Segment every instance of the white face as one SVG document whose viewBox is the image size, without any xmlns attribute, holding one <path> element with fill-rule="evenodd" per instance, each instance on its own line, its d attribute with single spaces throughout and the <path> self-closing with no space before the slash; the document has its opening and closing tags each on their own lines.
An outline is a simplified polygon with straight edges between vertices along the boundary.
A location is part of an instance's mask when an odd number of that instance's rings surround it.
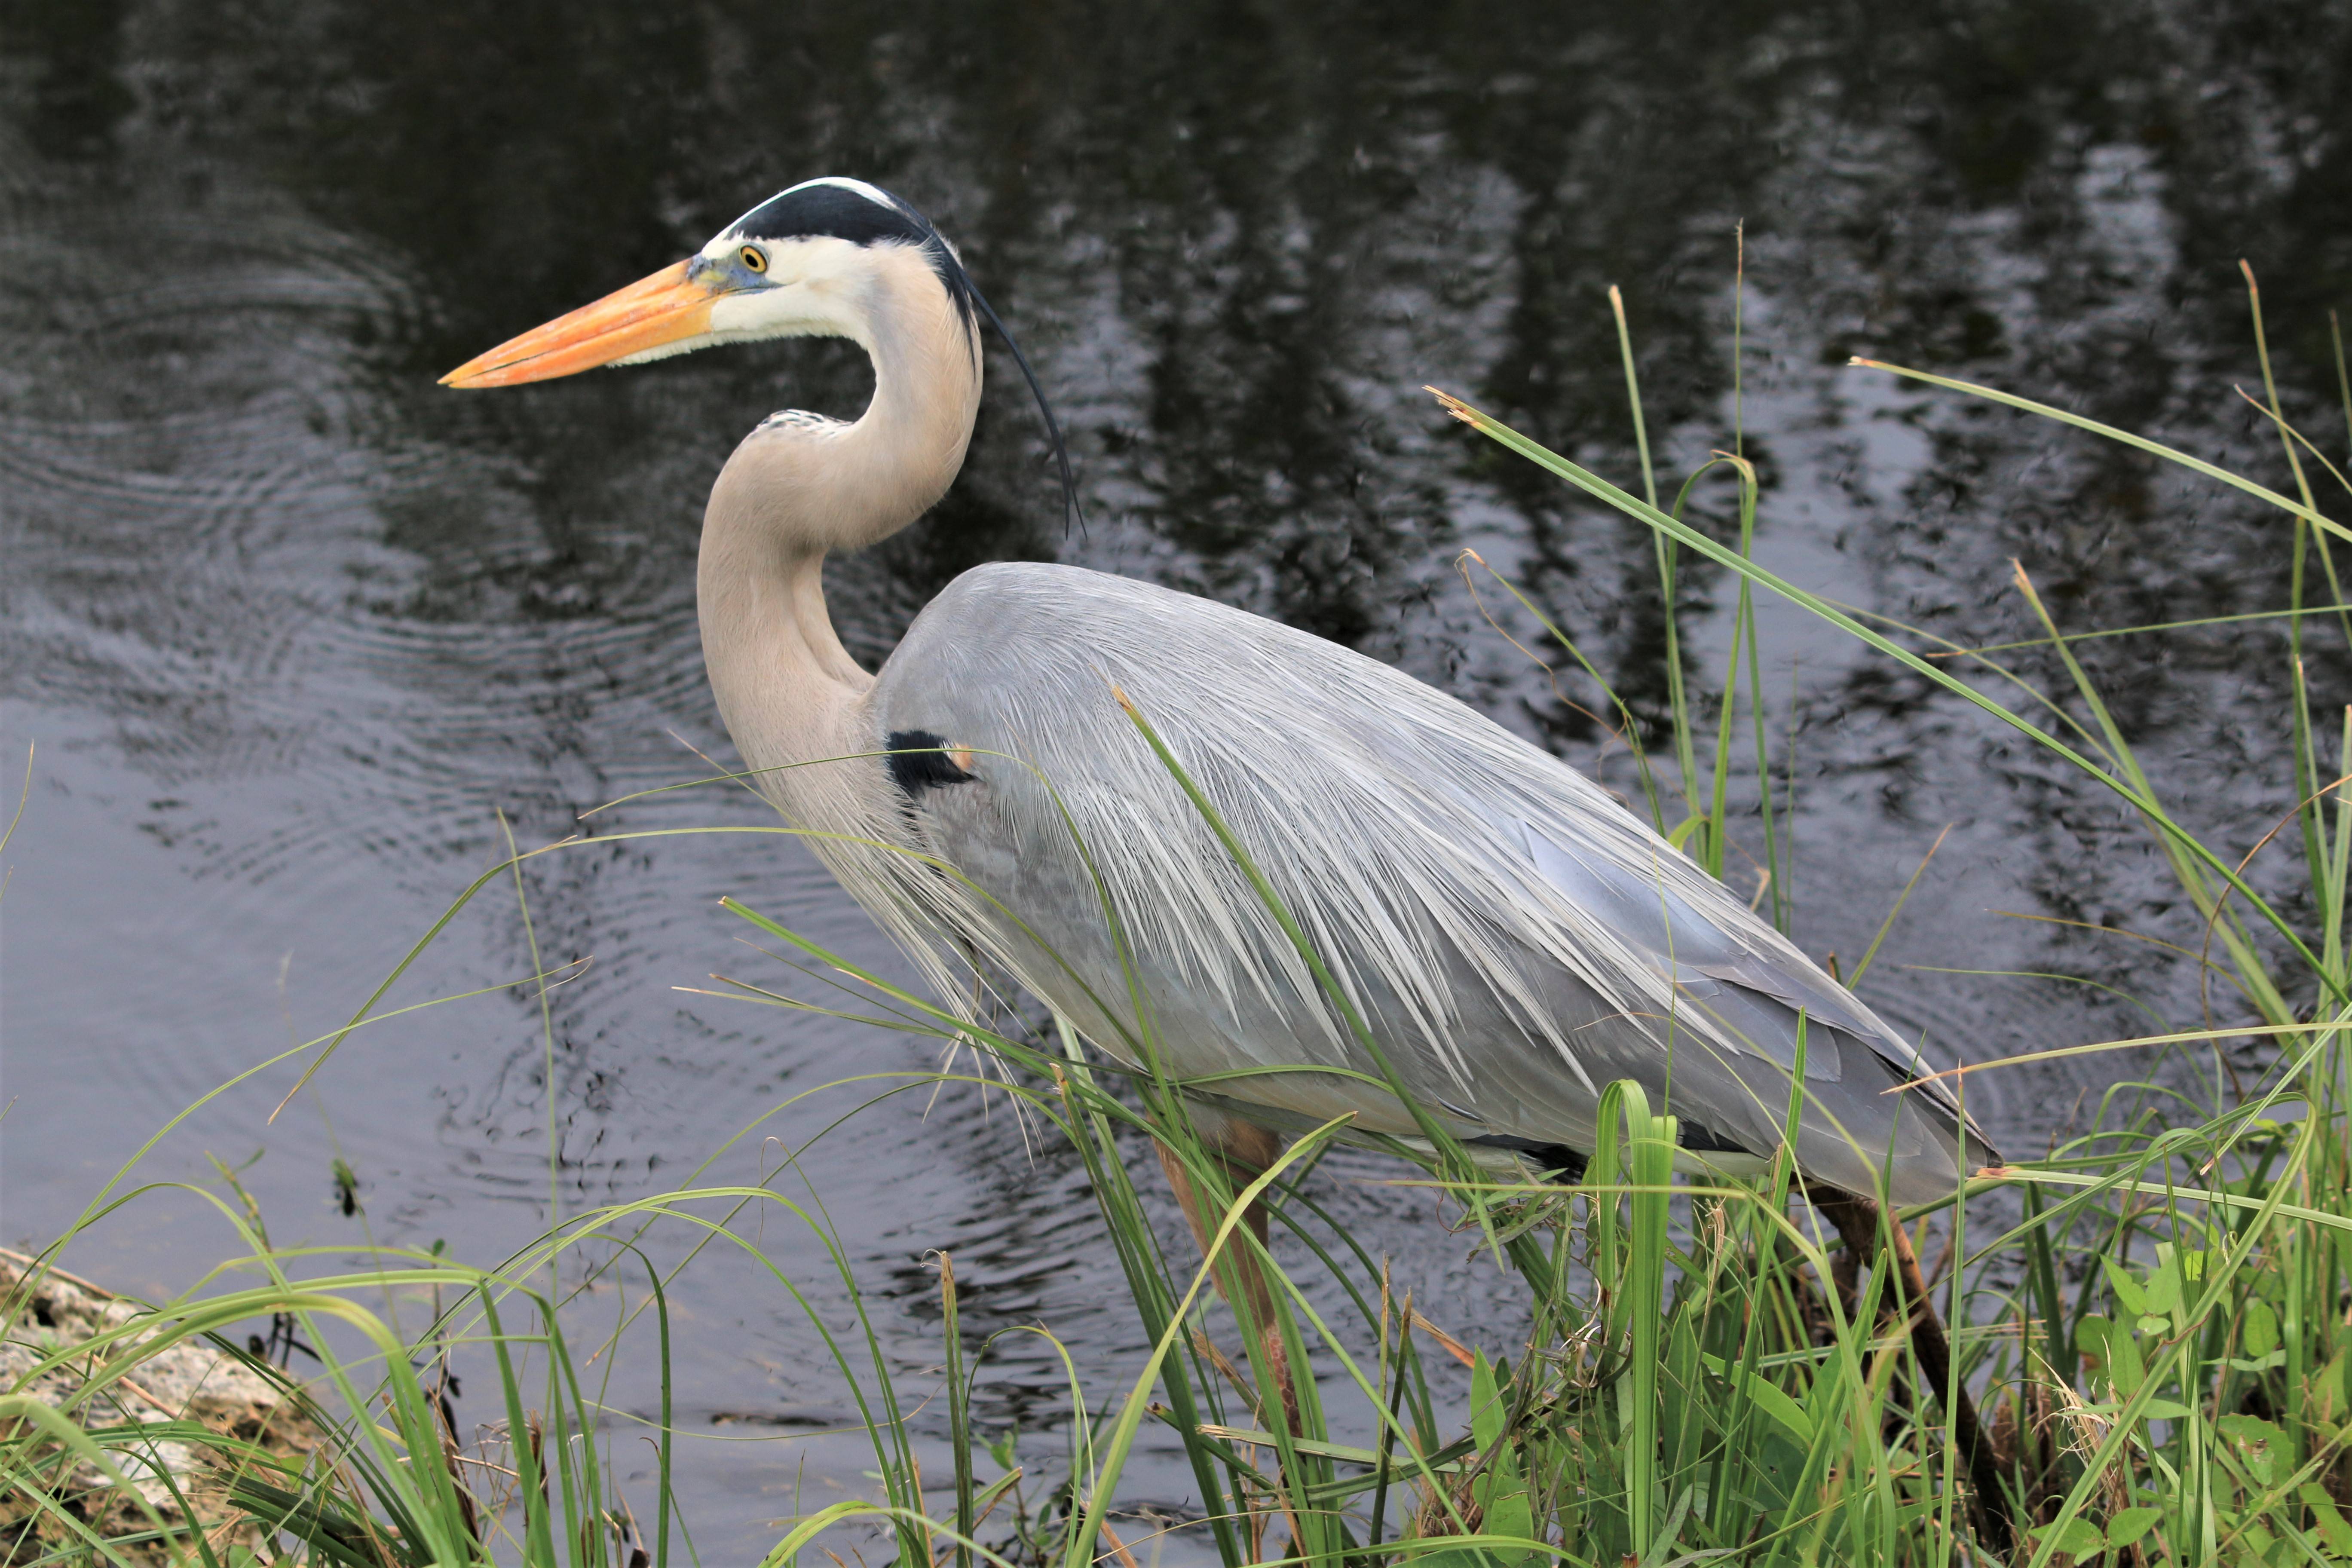
<svg viewBox="0 0 2352 1568">
<path fill-rule="evenodd" d="M 782 240 L 751 239 L 723 236 L 711 240 L 688 263 L 689 278 L 712 292 L 708 331 L 612 362 L 616 364 L 635 364 L 721 344 L 795 336 L 846 337 L 871 350 L 869 287 L 877 266 L 872 248 L 830 236 Z"/>
<path fill-rule="evenodd" d="M 837 237 L 819 237 L 783 240 L 713 239 L 699 254 L 705 268 L 730 271 L 735 288 L 714 302 L 711 320 L 713 338 L 719 341 L 792 335 L 841 335 L 864 341 L 868 312 L 863 297 L 873 275 L 874 258 L 868 247 Z"/>
</svg>

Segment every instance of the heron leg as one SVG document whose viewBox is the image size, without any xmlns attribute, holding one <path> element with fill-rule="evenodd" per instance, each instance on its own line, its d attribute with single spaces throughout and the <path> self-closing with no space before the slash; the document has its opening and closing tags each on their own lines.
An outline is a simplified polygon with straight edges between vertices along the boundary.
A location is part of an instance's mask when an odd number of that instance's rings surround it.
<svg viewBox="0 0 2352 1568">
<path fill-rule="evenodd" d="M 1970 1480 L 1972 1512 L 1980 1535 L 2005 1560 L 2015 1542 L 2015 1525 L 1996 1458 L 1965 1383 L 1953 1384 L 1948 1338 L 1929 1294 L 1910 1239 L 1900 1222 L 1888 1217 L 1882 1231 L 1879 1205 L 1836 1189 L 1818 1185 L 1808 1188 L 1808 1197 L 1838 1231 L 1849 1254 L 1859 1266 L 1884 1244 L 1892 1247 L 1909 1331 L 1924 1382 L 1932 1385 L 1936 1398 L 1948 1403 L 1949 1418 Z"/>
<path fill-rule="evenodd" d="M 1297 1394 L 1269 1280 L 1255 1249 L 1229 1243 L 1224 1256 L 1231 1271 L 1218 1270 L 1219 1290 L 1232 1301 L 1234 1291 L 1227 1280 L 1235 1281 L 1245 1300 L 1247 1321 L 1255 1325 L 1258 1352 L 1279 1390 L 1285 1418 L 1294 1435 L 1300 1429 Z M 1237 1192 L 1262 1174 L 1280 1153 L 1280 1137 L 1273 1131 L 1206 1108 L 1194 1108 L 1194 1125 L 1203 1143 L 1221 1167 L 1229 1190 Z M 1223 1213 L 1211 1211 L 1209 1202 L 1179 1156 L 1163 1142 L 1154 1149 L 1204 1258 Z M 1268 1215 L 1262 1204 L 1252 1203 L 1242 1219 L 1262 1247 L 1269 1240 Z"/>
</svg>

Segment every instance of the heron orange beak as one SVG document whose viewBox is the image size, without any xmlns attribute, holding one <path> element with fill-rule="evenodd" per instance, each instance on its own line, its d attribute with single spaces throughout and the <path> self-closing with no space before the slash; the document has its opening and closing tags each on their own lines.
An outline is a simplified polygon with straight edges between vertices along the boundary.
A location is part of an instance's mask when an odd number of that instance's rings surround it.
<svg viewBox="0 0 2352 1568">
<path fill-rule="evenodd" d="M 470 361 L 441 378 L 441 384 L 459 389 L 496 387 L 550 379 L 587 370 L 710 331 L 711 308 L 719 292 L 689 277 L 688 261 L 680 261 L 612 294 L 523 333 Z"/>
</svg>

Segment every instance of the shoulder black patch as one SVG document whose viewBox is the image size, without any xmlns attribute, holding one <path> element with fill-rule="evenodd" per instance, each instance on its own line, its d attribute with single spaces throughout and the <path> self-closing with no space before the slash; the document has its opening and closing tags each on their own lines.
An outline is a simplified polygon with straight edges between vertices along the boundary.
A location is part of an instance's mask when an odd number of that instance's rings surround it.
<svg viewBox="0 0 2352 1568">
<path fill-rule="evenodd" d="M 972 781 L 977 776 L 957 765 L 949 753 L 947 742 L 936 733 L 921 731 L 893 731 L 887 738 L 888 772 L 894 784 L 910 799 L 919 798 L 924 791 Z"/>
</svg>

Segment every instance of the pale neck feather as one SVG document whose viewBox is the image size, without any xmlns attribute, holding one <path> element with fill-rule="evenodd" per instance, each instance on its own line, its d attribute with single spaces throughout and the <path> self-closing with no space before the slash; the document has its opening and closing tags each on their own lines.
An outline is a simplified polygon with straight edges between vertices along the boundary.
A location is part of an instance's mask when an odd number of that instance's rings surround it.
<svg viewBox="0 0 2352 1568">
<path fill-rule="evenodd" d="M 875 764 L 794 768 L 790 765 L 873 751 L 878 739 L 866 732 L 862 702 L 874 679 L 842 647 L 825 608 L 821 573 L 826 553 L 870 546 L 905 528 L 942 496 L 961 468 L 978 407 L 980 371 L 976 340 L 919 250 L 878 247 L 855 333 L 875 365 L 876 389 L 866 413 L 853 424 L 817 426 L 784 421 L 763 426 L 743 440 L 719 474 L 707 507 L 698 571 L 698 597 L 706 662 L 721 716 L 749 767 L 790 770 L 761 774 L 760 786 L 800 826 L 847 830 L 870 815 L 866 780 Z"/>
</svg>

